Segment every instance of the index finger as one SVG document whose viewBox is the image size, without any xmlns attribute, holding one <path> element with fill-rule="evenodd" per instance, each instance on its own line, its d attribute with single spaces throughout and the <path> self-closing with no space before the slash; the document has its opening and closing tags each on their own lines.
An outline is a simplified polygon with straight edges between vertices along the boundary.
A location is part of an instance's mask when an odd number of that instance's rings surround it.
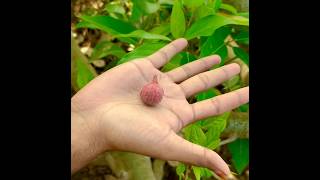
<svg viewBox="0 0 320 180">
<path fill-rule="evenodd" d="M 188 43 L 186 39 L 182 38 L 175 40 L 170 43 L 159 50 L 146 58 L 152 63 L 154 67 L 159 68 L 166 64 L 172 57 L 181 51 L 186 47 Z"/>
</svg>

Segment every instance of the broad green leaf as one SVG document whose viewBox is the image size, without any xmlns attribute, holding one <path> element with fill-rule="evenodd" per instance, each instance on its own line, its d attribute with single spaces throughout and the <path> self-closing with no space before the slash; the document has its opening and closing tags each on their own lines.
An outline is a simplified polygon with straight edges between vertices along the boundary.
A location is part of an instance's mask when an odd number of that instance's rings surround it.
<svg viewBox="0 0 320 180">
<path fill-rule="evenodd" d="M 221 61 L 220 66 L 224 65 L 224 62 L 228 55 L 228 51 L 225 42 L 226 37 L 231 33 L 231 28 L 229 27 L 223 26 L 215 31 L 214 34 L 209 37 L 208 38 L 207 40 L 201 47 L 200 57 L 203 57 L 215 54 L 219 55 L 221 57 Z"/>
<path fill-rule="evenodd" d="M 215 12 L 213 8 L 214 7 L 212 7 L 209 5 L 201 5 L 201 6 L 197 8 L 195 12 L 194 17 L 196 21 L 200 19 L 209 15 L 213 15 Z"/>
<path fill-rule="evenodd" d="M 76 60 L 77 70 L 77 84 L 80 89 L 86 85 L 88 83 L 95 77 L 93 73 L 89 70 L 87 65 L 81 60 Z"/>
<path fill-rule="evenodd" d="M 99 43 L 98 43 L 93 50 L 92 54 L 90 58 L 91 61 L 94 60 L 100 59 L 109 55 L 113 55 L 119 57 L 117 58 L 122 58 L 126 53 L 123 49 L 119 47 L 108 41 L 103 41 Z"/>
<path fill-rule="evenodd" d="M 172 11 L 170 19 L 170 26 L 171 32 L 174 38 L 176 38 L 183 37 L 185 30 L 185 19 L 184 14 L 180 0 L 175 0 L 172 10 Z"/>
<path fill-rule="evenodd" d="M 109 13 L 112 13 L 125 14 L 125 10 L 123 6 L 122 5 L 117 3 L 111 3 L 113 2 L 106 4 L 105 8 L 103 9 L 105 10 Z"/>
<path fill-rule="evenodd" d="M 183 65 L 191 62 L 197 59 L 194 55 L 188 52 L 183 52 L 179 53 L 182 55 L 182 58 L 180 62 L 180 65 Z"/>
<path fill-rule="evenodd" d="M 249 44 L 249 31 L 247 30 L 241 30 L 241 31 L 237 33 L 232 35 L 233 39 L 237 42 L 240 43 Z"/>
<path fill-rule="evenodd" d="M 228 148 L 232 156 L 232 161 L 235 168 L 239 174 L 241 174 L 249 164 L 249 140 L 247 139 L 237 139 L 237 140 L 233 142 L 228 144 Z"/>
<path fill-rule="evenodd" d="M 132 0 L 133 4 L 137 6 L 139 10 L 145 14 L 149 14 L 154 13 L 160 8 L 160 4 L 157 2 L 150 2 L 147 0 Z"/>
<path fill-rule="evenodd" d="M 185 38 L 190 39 L 200 36 L 208 36 L 212 35 L 215 31 L 217 29 L 221 27 L 229 24 L 240 25 L 248 26 L 249 24 L 248 19 L 244 18 L 245 19 L 242 19 L 238 17 L 228 16 L 217 14 L 215 15 L 210 15 L 200 19 L 197 21 L 186 31 Z"/>
<path fill-rule="evenodd" d="M 234 50 L 235 55 L 248 65 L 249 65 L 249 56 L 247 52 L 242 49 L 237 47 L 233 47 L 233 52 Z"/>
<path fill-rule="evenodd" d="M 203 92 L 201 92 L 195 95 L 195 96 L 197 100 L 197 102 L 208 99 L 214 97 L 218 95 L 216 91 L 212 88 L 210 89 L 209 89 Z"/>
<path fill-rule="evenodd" d="M 141 17 L 143 14 L 143 12 L 139 9 L 138 5 L 134 3 L 132 8 L 131 15 L 129 18 L 130 22 L 135 22 L 139 21 Z"/>
<path fill-rule="evenodd" d="M 160 40 L 171 41 L 171 39 L 165 36 L 157 34 L 153 34 L 145 31 L 143 30 L 136 30 L 132 32 L 127 34 L 119 34 L 115 36 L 118 37 L 129 37 L 133 38 L 150 39 L 155 39 Z"/>
<path fill-rule="evenodd" d="M 202 176 L 205 177 L 209 178 L 210 177 L 213 175 L 213 172 L 210 170 L 206 168 L 202 168 Z"/>
<path fill-rule="evenodd" d="M 202 5 L 205 1 L 203 0 L 183 0 L 184 5 L 188 7 L 189 8 L 195 8 Z"/>
<path fill-rule="evenodd" d="M 234 7 L 228 4 L 221 4 L 220 9 L 226 10 L 227 11 L 231 13 L 236 15 L 237 13 L 237 9 Z"/>
<path fill-rule="evenodd" d="M 249 108 L 249 103 L 239 106 L 240 112 L 248 112 Z"/>
<path fill-rule="evenodd" d="M 166 36 L 170 33 L 170 24 L 162 24 L 158 26 L 157 26 L 150 30 L 150 33 L 159 34 Z"/>
<path fill-rule="evenodd" d="M 213 7 L 215 12 L 217 12 L 219 9 L 222 3 L 222 0 L 214 0 L 214 2 Z"/>
<path fill-rule="evenodd" d="M 135 30 L 136 28 L 130 24 L 130 23 L 113 18 L 109 16 L 102 16 L 98 15 L 100 16 L 81 16 L 80 18 L 86 21 L 105 32 L 109 33 L 113 35 L 122 34 L 126 34 L 131 32 Z"/>
<path fill-rule="evenodd" d="M 180 180 L 184 174 L 185 170 L 186 170 L 186 166 L 183 164 L 181 163 L 180 162 L 176 168 L 176 173 L 179 177 Z"/>
<path fill-rule="evenodd" d="M 184 57 L 180 54 L 182 53 L 179 53 L 173 57 L 167 64 L 165 64 L 161 70 L 163 72 L 167 72 L 174 69 L 179 67 L 181 63 L 182 57 Z"/>
<path fill-rule="evenodd" d="M 201 174 L 202 172 L 201 167 L 193 166 L 192 165 L 192 169 L 194 174 L 196 178 L 196 180 L 201 180 Z"/>
<path fill-rule="evenodd" d="M 184 134 L 186 139 L 191 142 L 197 144 L 201 145 L 205 145 L 206 143 L 207 138 L 205 134 L 201 128 L 198 124 L 192 124 L 188 126 L 184 129 Z"/>
<path fill-rule="evenodd" d="M 82 22 L 77 23 L 76 28 L 86 28 L 93 29 L 97 29 L 97 27 L 90 23 L 85 21 L 80 21 Z"/>
<path fill-rule="evenodd" d="M 155 52 L 167 44 L 163 42 L 157 42 L 155 43 L 145 43 L 141 46 L 135 49 L 129 53 L 128 53 L 124 56 L 122 58 L 118 63 L 118 65 L 129 61 L 138 58 L 140 58 L 148 56 Z"/>
<path fill-rule="evenodd" d="M 217 137 L 217 138 L 209 142 L 206 146 L 208 148 L 213 150 L 217 148 L 219 146 L 220 142 L 221 141 L 219 137 Z"/>
</svg>

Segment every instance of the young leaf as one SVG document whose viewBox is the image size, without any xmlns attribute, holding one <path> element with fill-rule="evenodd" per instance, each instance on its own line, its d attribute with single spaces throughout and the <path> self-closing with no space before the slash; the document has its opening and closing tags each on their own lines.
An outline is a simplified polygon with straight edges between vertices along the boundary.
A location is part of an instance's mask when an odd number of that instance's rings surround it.
<svg viewBox="0 0 320 180">
<path fill-rule="evenodd" d="M 235 168 L 240 175 L 248 165 L 249 163 L 249 143 L 248 139 L 237 139 L 237 140 L 229 144 L 228 143 L 228 148 L 232 156 L 232 161 Z"/>
<path fill-rule="evenodd" d="M 148 0 L 132 0 L 134 4 L 135 7 L 136 5 L 138 9 L 145 14 L 149 14 L 154 13 L 160 8 L 160 4 L 156 2 L 157 3 L 153 2 L 149 2 Z"/>
<path fill-rule="evenodd" d="M 110 16 L 81 16 L 80 18 L 88 22 L 98 28 L 102 30 L 113 35 L 120 34 L 126 34 L 131 32 L 135 30 L 136 28 L 130 24 L 130 23 L 113 18 Z"/>
<path fill-rule="evenodd" d="M 228 4 L 221 4 L 220 9 L 221 9 L 225 10 L 235 15 L 237 14 L 237 12 L 236 8 Z"/>
<path fill-rule="evenodd" d="M 100 59 L 109 55 L 114 55 L 118 57 L 118 58 L 122 58 L 126 53 L 123 49 L 119 47 L 108 41 L 103 41 L 99 43 L 98 43 L 93 50 L 92 54 L 90 58 L 91 61 L 94 60 Z"/>
<path fill-rule="evenodd" d="M 217 12 L 219 9 L 222 3 L 222 0 L 214 0 L 214 2 L 213 7 L 215 12 Z"/>
<path fill-rule="evenodd" d="M 150 39 L 155 39 L 160 40 L 171 41 L 171 39 L 165 36 L 157 34 L 153 34 L 145 31 L 143 30 L 136 30 L 132 32 L 127 34 L 119 34 L 115 36 L 118 37 L 129 37 L 133 38 Z"/>
<path fill-rule="evenodd" d="M 174 38 L 176 38 L 183 37 L 185 30 L 185 19 L 184 14 L 180 0 L 175 0 L 172 10 L 172 11 L 170 19 L 170 26 L 171 32 Z"/>
<path fill-rule="evenodd" d="M 167 44 L 163 42 L 157 42 L 155 43 L 145 43 L 141 46 L 139 47 L 122 57 L 122 59 L 117 63 L 118 65 L 129 61 L 138 58 L 140 58 L 148 56 L 155 52 Z"/>
<path fill-rule="evenodd" d="M 232 16 L 227 16 L 221 15 L 215 14 L 217 15 L 210 15 L 200 19 L 193 24 L 192 25 L 186 32 L 185 36 L 188 40 L 199 36 L 208 36 L 212 35 L 215 31 L 217 29 L 221 27 L 229 24 L 242 25 L 249 26 L 248 19 L 247 20 L 236 18 Z"/>
<path fill-rule="evenodd" d="M 249 56 L 247 52 L 242 49 L 237 47 L 233 47 L 233 52 L 234 50 L 235 55 L 248 65 L 249 65 Z"/>
<path fill-rule="evenodd" d="M 181 163 L 180 162 L 176 168 L 176 173 L 179 177 L 180 180 L 184 174 L 185 170 L 186 170 L 186 166 L 183 164 Z"/>
<path fill-rule="evenodd" d="M 201 180 L 201 174 L 202 170 L 201 169 L 203 168 L 200 167 L 192 166 L 192 169 L 194 174 L 196 178 L 196 180 Z"/>
</svg>

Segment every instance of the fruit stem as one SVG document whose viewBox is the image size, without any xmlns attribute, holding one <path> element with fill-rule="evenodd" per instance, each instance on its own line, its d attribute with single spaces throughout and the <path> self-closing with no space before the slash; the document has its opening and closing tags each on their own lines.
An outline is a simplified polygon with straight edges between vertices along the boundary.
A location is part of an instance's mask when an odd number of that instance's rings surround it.
<svg viewBox="0 0 320 180">
<path fill-rule="evenodd" d="M 158 83 L 157 75 L 154 75 L 152 83 L 153 82 L 154 83 Z"/>
</svg>

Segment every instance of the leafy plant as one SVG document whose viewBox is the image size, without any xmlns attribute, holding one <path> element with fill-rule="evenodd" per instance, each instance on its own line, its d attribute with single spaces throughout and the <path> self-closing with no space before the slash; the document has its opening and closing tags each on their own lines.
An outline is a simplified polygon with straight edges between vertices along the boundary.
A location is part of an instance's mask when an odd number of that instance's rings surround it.
<svg viewBox="0 0 320 180">
<path fill-rule="evenodd" d="M 92 54 L 85 56 L 83 55 L 74 57 L 73 68 L 77 70 L 72 76 L 74 89 L 80 89 L 96 76 L 99 72 L 93 72 L 92 63 L 98 60 L 103 60 L 106 62 L 105 69 L 109 69 L 120 64 L 139 58 L 147 56 L 155 52 L 164 46 L 170 41 L 182 37 L 186 38 L 189 42 L 189 46 L 183 51 L 177 54 L 169 63 L 162 67 L 161 71 L 166 72 L 182 65 L 203 57 L 214 54 L 218 54 L 222 60 L 220 66 L 230 63 L 237 59 L 242 62 L 247 66 L 249 65 L 249 36 L 248 25 L 249 27 L 248 12 L 239 11 L 234 5 L 220 0 L 141 0 L 123 1 L 117 0 L 106 4 L 92 16 L 85 13 L 79 15 L 78 20 L 74 26 L 78 31 L 85 30 L 95 30 L 102 34 L 97 43 L 92 43 Z M 235 110 L 225 113 L 221 115 L 204 119 L 188 126 L 182 130 L 184 138 L 194 143 L 204 146 L 213 150 L 218 150 L 222 142 L 221 135 L 228 125 L 228 121 L 233 111 L 238 111 L 244 113 L 248 113 L 250 105 L 246 104 Z M 240 175 L 248 165 L 249 160 L 247 155 L 248 151 L 248 140 L 239 139 L 227 145 L 232 157 L 232 164 L 235 169 Z M 200 93 L 190 98 L 190 103 L 201 101 L 242 87 L 244 83 L 238 75 L 219 86 Z M 215 174 L 208 169 L 200 167 L 192 166 L 181 163 L 176 167 L 176 172 L 180 179 L 185 178 L 188 174 L 193 173 L 194 177 L 198 180 L 204 177 L 210 177 Z"/>
</svg>

